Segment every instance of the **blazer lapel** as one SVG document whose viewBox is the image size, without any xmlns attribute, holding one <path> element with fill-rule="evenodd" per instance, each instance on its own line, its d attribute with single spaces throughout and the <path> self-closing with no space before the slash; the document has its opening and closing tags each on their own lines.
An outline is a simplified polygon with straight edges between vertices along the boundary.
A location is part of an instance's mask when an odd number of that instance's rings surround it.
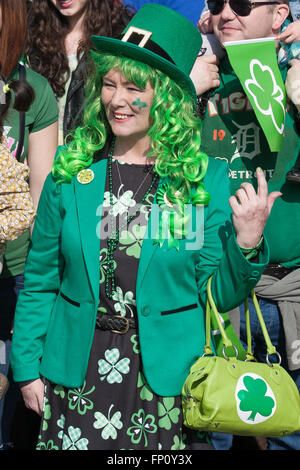
<svg viewBox="0 0 300 470">
<path fill-rule="evenodd" d="M 136 285 L 136 289 L 137 295 L 141 290 L 142 283 L 146 274 L 148 268 L 155 253 L 159 246 L 158 243 L 153 243 L 158 233 L 159 223 L 162 213 L 157 202 L 156 195 L 155 196 L 148 221 L 147 230 L 144 240 L 143 240 L 140 258 Z M 163 184 L 165 180 L 160 180 L 158 188 Z"/>
<path fill-rule="evenodd" d="M 95 300 L 98 301 L 99 295 L 100 269 L 99 264 L 100 242 L 100 232 L 102 209 L 105 187 L 107 163 L 107 159 L 103 159 L 88 167 L 94 174 L 93 180 L 86 184 L 81 183 L 75 178 L 75 193 L 77 209 L 77 213 L 83 254 L 91 287 Z"/>
</svg>

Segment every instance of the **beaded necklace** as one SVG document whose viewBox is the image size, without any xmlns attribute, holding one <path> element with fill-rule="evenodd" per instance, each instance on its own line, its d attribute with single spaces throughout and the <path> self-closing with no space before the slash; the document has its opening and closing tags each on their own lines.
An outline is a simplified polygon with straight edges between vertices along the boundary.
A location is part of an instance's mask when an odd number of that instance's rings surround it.
<svg viewBox="0 0 300 470">
<path fill-rule="evenodd" d="M 131 215 L 127 217 L 125 221 L 118 229 L 114 229 L 113 202 L 113 195 L 112 168 L 112 157 L 114 152 L 114 148 L 115 140 L 113 140 L 110 152 L 108 158 L 108 176 L 109 188 L 110 206 L 109 211 L 111 222 L 111 233 L 107 240 L 107 258 L 106 260 L 107 266 L 105 282 L 105 292 L 107 297 L 111 299 L 116 291 L 115 278 L 115 269 L 116 264 L 114 258 L 114 254 L 118 245 L 119 241 L 120 230 L 130 223 L 133 220 L 137 213 L 141 204 L 143 204 L 159 177 L 156 173 L 153 178 L 151 183 L 139 203 L 136 205 L 137 207 L 136 211 Z"/>
</svg>

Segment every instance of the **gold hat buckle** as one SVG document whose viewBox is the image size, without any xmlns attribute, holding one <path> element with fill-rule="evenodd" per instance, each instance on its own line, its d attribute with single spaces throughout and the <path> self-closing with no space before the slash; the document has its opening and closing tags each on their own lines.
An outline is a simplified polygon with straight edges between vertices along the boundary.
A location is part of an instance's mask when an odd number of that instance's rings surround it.
<svg viewBox="0 0 300 470">
<path fill-rule="evenodd" d="M 145 30 L 132 26 L 130 26 L 122 39 L 123 42 L 128 42 L 129 39 L 133 33 L 135 33 L 143 37 L 138 45 L 139 47 L 143 48 L 151 37 L 152 33 L 153 32 Z"/>
</svg>

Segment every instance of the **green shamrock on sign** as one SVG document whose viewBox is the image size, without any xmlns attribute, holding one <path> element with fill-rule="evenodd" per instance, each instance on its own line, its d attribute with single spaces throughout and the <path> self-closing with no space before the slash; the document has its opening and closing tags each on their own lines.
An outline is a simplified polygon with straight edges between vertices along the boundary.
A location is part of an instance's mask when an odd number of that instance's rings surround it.
<svg viewBox="0 0 300 470">
<path fill-rule="evenodd" d="M 251 411 L 251 413 L 247 420 L 251 421 L 255 421 L 256 414 L 258 413 L 263 416 L 266 417 L 270 416 L 275 405 L 275 401 L 270 397 L 266 396 L 267 388 L 265 381 L 259 378 L 255 379 L 249 376 L 245 376 L 243 380 L 244 385 L 247 390 L 239 390 L 237 397 L 241 400 L 239 406 L 241 411 Z"/>
<path fill-rule="evenodd" d="M 285 97 L 281 87 L 277 84 L 276 79 L 272 70 L 269 66 L 264 66 L 259 60 L 253 59 L 250 64 L 251 79 L 245 80 L 245 86 L 253 98 L 256 106 L 263 116 L 270 116 L 276 131 L 280 134 L 282 134 L 284 129 L 285 107 Z"/>
</svg>

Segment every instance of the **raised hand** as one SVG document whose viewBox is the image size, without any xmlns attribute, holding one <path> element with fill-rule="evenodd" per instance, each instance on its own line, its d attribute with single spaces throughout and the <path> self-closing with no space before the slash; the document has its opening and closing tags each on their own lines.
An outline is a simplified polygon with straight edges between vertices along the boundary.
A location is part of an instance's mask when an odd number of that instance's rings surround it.
<svg viewBox="0 0 300 470">
<path fill-rule="evenodd" d="M 190 77 L 193 82 L 198 96 L 202 95 L 205 92 L 220 85 L 218 64 L 219 60 L 216 55 L 212 54 L 208 54 L 197 58 L 190 74 Z"/>
<path fill-rule="evenodd" d="M 290 67 L 287 73 L 287 76 L 285 84 L 286 90 L 288 96 L 298 109 L 300 112 L 300 60 L 298 59 L 294 59 L 289 62 Z"/>
<path fill-rule="evenodd" d="M 287 26 L 283 32 L 278 35 L 277 35 L 276 39 L 282 40 L 286 43 L 290 43 L 298 41 L 300 41 L 300 20 L 291 23 Z"/>
<path fill-rule="evenodd" d="M 267 182 L 263 170 L 259 167 L 256 171 L 258 185 L 257 194 L 252 184 L 246 182 L 241 184 L 240 188 L 236 191 L 235 195 L 230 197 L 229 202 L 233 212 L 233 222 L 236 233 L 236 237 L 238 245 L 245 248 L 255 247 L 259 242 L 262 236 L 264 228 L 274 203 L 276 199 L 282 195 L 282 192 L 275 191 L 269 194 Z"/>
</svg>

